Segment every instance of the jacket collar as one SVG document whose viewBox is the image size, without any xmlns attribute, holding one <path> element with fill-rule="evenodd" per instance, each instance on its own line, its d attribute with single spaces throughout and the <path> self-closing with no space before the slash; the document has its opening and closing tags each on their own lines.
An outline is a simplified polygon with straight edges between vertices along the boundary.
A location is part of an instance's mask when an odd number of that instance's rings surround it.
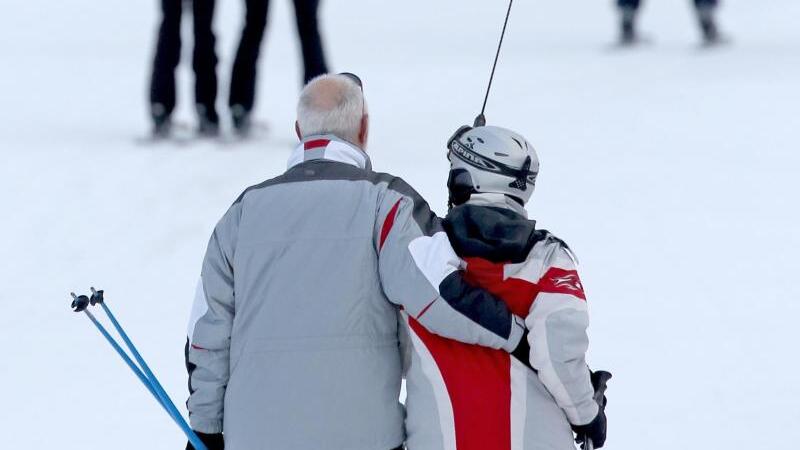
<svg viewBox="0 0 800 450">
<path fill-rule="evenodd" d="M 476 257 L 481 258 L 497 263 L 519 263 L 526 260 L 530 251 L 535 243 L 547 237 L 547 232 L 535 229 L 535 222 L 527 219 L 510 208 L 482 203 L 471 201 L 451 209 L 442 224 L 455 251 L 461 258 Z"/>
<path fill-rule="evenodd" d="M 528 215 L 526 209 L 516 201 L 503 194 L 495 193 L 475 193 L 477 194 L 472 194 L 466 204 L 477 206 L 483 206 L 500 208 L 510 210 L 527 219 Z"/>
<path fill-rule="evenodd" d="M 367 170 L 371 171 L 371 162 L 369 156 L 362 150 L 353 144 L 337 137 L 333 135 L 317 135 L 306 137 L 291 154 L 288 160 L 288 168 L 290 169 L 304 162 L 315 160 L 325 160 L 339 162 L 349 164 Z"/>
</svg>

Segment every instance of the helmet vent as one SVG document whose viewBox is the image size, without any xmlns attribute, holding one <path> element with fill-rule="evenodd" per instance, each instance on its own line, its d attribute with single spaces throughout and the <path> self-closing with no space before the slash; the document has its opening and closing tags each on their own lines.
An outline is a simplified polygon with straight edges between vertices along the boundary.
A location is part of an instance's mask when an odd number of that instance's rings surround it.
<svg viewBox="0 0 800 450">
<path fill-rule="evenodd" d="M 504 157 L 508 157 L 511 155 L 504 153 L 498 152 L 494 152 L 495 156 Z"/>
<path fill-rule="evenodd" d="M 484 144 L 485 142 L 482 138 L 478 137 L 475 139 L 477 139 L 479 143 Z"/>
<path fill-rule="evenodd" d="M 524 148 L 521 142 L 517 139 L 513 137 L 510 138 L 513 140 L 517 143 L 520 148 L 522 149 Z"/>
</svg>

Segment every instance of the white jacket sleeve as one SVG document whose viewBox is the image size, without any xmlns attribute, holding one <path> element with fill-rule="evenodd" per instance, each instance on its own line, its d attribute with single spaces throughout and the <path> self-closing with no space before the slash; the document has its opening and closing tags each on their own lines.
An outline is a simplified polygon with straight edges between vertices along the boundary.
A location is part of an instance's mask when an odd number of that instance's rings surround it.
<svg viewBox="0 0 800 450">
<path fill-rule="evenodd" d="M 598 406 L 594 400 L 589 370 L 585 358 L 589 343 L 586 331 L 589 324 L 588 310 L 583 287 L 577 272 L 576 263 L 570 252 L 558 240 L 549 240 L 546 244 L 544 262 L 538 284 L 540 289 L 526 319 L 531 350 L 530 359 L 532 365 L 538 372 L 539 377 L 573 425 L 583 425 L 592 421 L 598 413 Z"/>
</svg>

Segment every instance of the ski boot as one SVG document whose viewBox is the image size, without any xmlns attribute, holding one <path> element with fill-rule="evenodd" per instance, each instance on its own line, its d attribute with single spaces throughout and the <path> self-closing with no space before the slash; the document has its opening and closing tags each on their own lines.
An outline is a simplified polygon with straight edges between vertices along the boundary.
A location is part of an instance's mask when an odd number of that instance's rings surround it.
<svg viewBox="0 0 800 450">
<path fill-rule="evenodd" d="M 620 44 L 626 46 L 635 44 L 638 40 L 638 38 L 635 27 L 635 22 L 637 10 L 635 7 L 628 6 L 620 8 Z"/>
<path fill-rule="evenodd" d="M 172 126 L 170 115 L 163 104 L 159 103 L 155 103 L 151 105 L 151 118 L 153 122 L 153 128 L 152 135 L 156 138 L 164 138 L 169 136 Z"/>
<path fill-rule="evenodd" d="M 198 130 L 198 134 L 202 137 L 215 137 L 219 135 L 219 118 L 216 112 L 212 109 L 206 107 L 205 105 L 197 104 L 196 107 L 199 121 Z"/>
<path fill-rule="evenodd" d="M 707 5 L 698 7 L 697 12 L 698 20 L 703 37 L 703 44 L 709 46 L 721 43 L 721 37 L 715 19 L 715 7 L 713 6 Z"/>
<path fill-rule="evenodd" d="M 241 137 L 246 137 L 250 133 L 252 125 L 249 112 L 241 105 L 231 105 L 231 113 L 234 130 Z"/>
</svg>

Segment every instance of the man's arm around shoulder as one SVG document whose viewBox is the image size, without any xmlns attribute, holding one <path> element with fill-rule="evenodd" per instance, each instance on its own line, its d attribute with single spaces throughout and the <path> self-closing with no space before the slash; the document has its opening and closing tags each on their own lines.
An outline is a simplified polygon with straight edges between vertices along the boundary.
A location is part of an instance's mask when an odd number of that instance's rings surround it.
<svg viewBox="0 0 800 450">
<path fill-rule="evenodd" d="M 504 350 L 511 352 L 518 346 L 525 330 L 523 319 L 512 314 L 505 303 L 484 290 L 468 285 L 460 270 L 462 263 L 454 251 L 439 220 L 419 194 L 398 177 L 390 182 L 379 207 L 375 230 L 375 241 L 379 264 L 379 271 L 384 291 L 389 300 L 403 307 L 406 313 L 434 333 L 463 342 Z"/>
</svg>

